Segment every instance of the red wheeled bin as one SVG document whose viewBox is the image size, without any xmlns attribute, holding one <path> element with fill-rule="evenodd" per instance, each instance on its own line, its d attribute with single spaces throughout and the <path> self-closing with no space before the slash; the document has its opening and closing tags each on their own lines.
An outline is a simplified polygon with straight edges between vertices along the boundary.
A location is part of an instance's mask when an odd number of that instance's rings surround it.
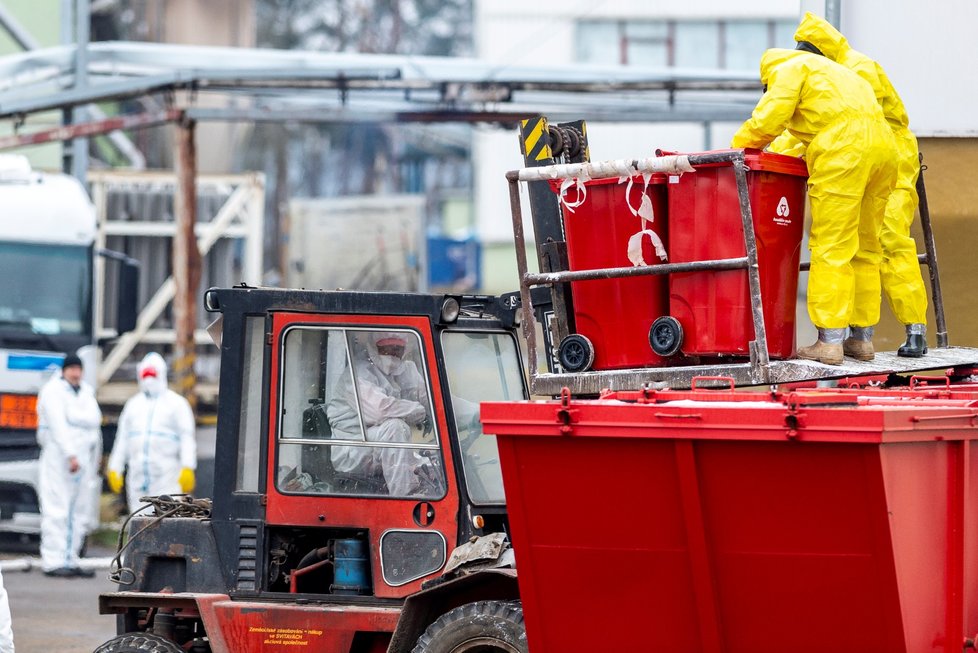
<svg viewBox="0 0 978 653">
<path fill-rule="evenodd" d="M 812 391 L 774 397 L 743 392 L 666 392 L 612 394 L 608 400 L 486 403 L 481 406 L 484 431 L 497 435 L 529 648 L 534 653 L 591 653 L 598 651 L 713 653 L 958 653 L 978 629 L 978 412 L 973 401 Z"/>
<path fill-rule="evenodd" d="M 571 282 L 571 289 L 575 333 L 558 346 L 558 358 L 566 371 L 573 372 L 665 365 L 667 360 L 652 350 L 649 340 L 649 330 L 657 318 L 668 313 L 668 279 L 660 275 Z M 586 195 L 583 203 L 571 211 L 565 208 L 563 220 L 570 269 L 575 271 L 632 266 L 627 255 L 629 239 L 643 228 L 639 217 L 632 214 L 626 194 L 629 184 L 610 178 L 585 181 Z M 653 230 L 666 246 L 668 203 L 664 175 L 653 175 L 646 189 L 642 176 L 636 177 L 630 190 L 632 206 L 639 208 L 644 187 L 652 203 L 655 220 L 645 228 Z M 643 258 L 649 265 L 661 262 L 654 252 L 649 239 L 643 239 Z M 575 200 L 576 191 L 573 187 L 567 191 L 569 199 Z M 555 180 L 550 186 L 558 193 L 561 182 Z"/>
<path fill-rule="evenodd" d="M 747 149 L 745 153 L 748 188 L 756 242 L 764 320 L 769 356 L 775 359 L 787 359 L 795 356 L 795 314 L 800 255 L 805 211 L 807 168 L 802 159 Z M 684 354 L 694 356 L 743 356 L 749 354 L 748 343 L 755 338 L 747 270 L 672 273 L 669 280 L 669 314 L 681 325 L 681 342 L 674 343 Z M 670 257 L 674 263 L 744 257 L 746 253 L 742 221 L 734 172 L 730 164 L 697 166 L 696 172 L 684 174 L 669 185 Z"/>
</svg>

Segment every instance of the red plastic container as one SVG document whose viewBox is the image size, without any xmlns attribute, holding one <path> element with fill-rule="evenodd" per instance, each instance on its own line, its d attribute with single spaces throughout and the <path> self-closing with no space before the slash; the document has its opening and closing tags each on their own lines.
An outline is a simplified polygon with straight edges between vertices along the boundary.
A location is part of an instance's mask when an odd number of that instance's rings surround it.
<svg viewBox="0 0 978 653">
<path fill-rule="evenodd" d="M 653 321 L 668 312 L 668 281 L 665 275 L 573 282 L 571 286 L 575 332 L 587 337 L 594 347 L 594 361 L 590 369 L 601 370 L 665 365 L 667 360 L 654 353 L 649 342 L 649 331 Z M 571 271 L 632 266 L 626 253 L 630 237 L 642 229 L 641 219 L 631 213 L 626 196 L 627 183 L 618 183 L 618 179 L 599 179 L 586 182 L 586 200 L 572 212 L 564 209 L 564 228 Z M 656 232 L 668 250 L 667 223 L 668 202 L 664 175 L 653 175 L 646 191 L 652 202 L 655 220 L 646 227 Z M 644 180 L 637 176 L 630 191 L 632 206 L 639 208 Z M 661 262 L 646 237 L 643 243 L 643 259 L 649 265 Z M 560 181 L 550 183 L 555 192 L 559 192 Z M 573 201 L 576 192 L 572 187 L 567 196 Z"/>
<path fill-rule="evenodd" d="M 769 356 L 776 359 L 787 359 L 795 356 L 795 313 L 800 255 L 805 211 L 807 168 L 802 159 L 745 149 L 749 194 L 756 240 L 763 309 Z M 684 174 L 668 187 L 671 239 L 669 254 L 673 262 L 681 262 L 742 257 L 746 254 L 735 176 L 730 164 L 696 168 L 697 172 Z M 754 336 L 747 272 L 742 270 L 672 274 L 669 278 L 670 314 L 679 321 L 684 333 L 681 351 L 688 355 L 713 356 L 743 356 L 749 354 L 748 344 Z"/>
<path fill-rule="evenodd" d="M 530 649 L 535 653 L 567 653 L 603 651 L 669 651 L 722 653 L 925 653 L 960 653 L 964 639 L 978 633 L 978 463 L 976 409 L 970 400 L 916 399 L 910 395 L 867 398 L 851 393 L 814 391 L 782 397 L 742 392 L 620 393 L 606 401 L 483 403 L 484 430 L 497 435 Z"/>
</svg>

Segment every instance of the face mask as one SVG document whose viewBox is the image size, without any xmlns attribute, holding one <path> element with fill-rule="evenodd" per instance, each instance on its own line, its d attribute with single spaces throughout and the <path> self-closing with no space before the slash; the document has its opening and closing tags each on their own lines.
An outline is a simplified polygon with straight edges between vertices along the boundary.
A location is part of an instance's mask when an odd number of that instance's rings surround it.
<svg viewBox="0 0 978 653">
<path fill-rule="evenodd" d="M 387 355 L 378 355 L 374 362 L 377 368 L 383 373 L 387 375 L 395 374 L 401 369 L 403 362 L 401 358 Z"/>
<path fill-rule="evenodd" d="M 166 387 L 166 383 L 165 379 L 158 377 L 149 376 L 138 379 L 140 380 L 138 381 L 140 390 L 150 396 L 154 397 L 162 394 Z"/>
</svg>

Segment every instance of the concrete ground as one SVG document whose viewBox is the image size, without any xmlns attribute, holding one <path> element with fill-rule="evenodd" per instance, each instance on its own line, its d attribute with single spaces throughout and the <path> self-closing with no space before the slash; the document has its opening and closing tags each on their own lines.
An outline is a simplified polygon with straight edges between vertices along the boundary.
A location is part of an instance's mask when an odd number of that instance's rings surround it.
<svg viewBox="0 0 978 653">
<path fill-rule="evenodd" d="M 90 653 L 101 644 L 115 636 L 115 616 L 98 614 L 98 594 L 115 590 L 116 586 L 107 579 L 108 569 L 99 569 L 92 579 L 77 578 L 65 579 L 44 576 L 38 567 L 28 572 L 10 570 L 3 572 L 3 581 L 10 599 L 15 645 L 18 651 L 57 651 L 61 653 Z M 106 549 L 90 550 L 89 555 L 102 557 L 111 556 L 113 551 Z M 5 553 L 4 558 L 8 559 L 17 557 Z"/>
<path fill-rule="evenodd" d="M 97 545 L 90 545 L 86 556 L 100 566 L 94 578 L 53 578 L 42 575 L 36 555 L 36 542 L 21 542 L 15 538 L 0 539 L 0 567 L 10 600 L 16 649 L 21 652 L 54 651 L 61 653 L 89 653 L 116 634 L 115 616 L 98 614 L 98 597 L 100 593 L 114 591 L 118 587 L 108 580 L 107 560 L 114 555 L 115 549 Z M 215 431 L 214 427 L 198 427 L 198 467 L 196 496 L 211 496 L 213 485 Z M 33 567 L 28 571 L 19 571 L 24 567 Z"/>
</svg>

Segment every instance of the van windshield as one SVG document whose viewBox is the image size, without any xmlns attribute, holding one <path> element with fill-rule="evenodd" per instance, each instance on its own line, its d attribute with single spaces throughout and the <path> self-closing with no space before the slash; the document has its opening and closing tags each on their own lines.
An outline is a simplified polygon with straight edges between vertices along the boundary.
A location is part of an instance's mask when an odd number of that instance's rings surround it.
<svg viewBox="0 0 978 653">
<path fill-rule="evenodd" d="M 37 339 L 39 349 L 56 349 L 63 346 L 50 341 L 60 342 L 63 336 L 81 336 L 90 341 L 92 326 L 92 279 L 91 246 L 37 244 L 0 242 L 0 276 L 4 281 L 0 286 L 0 335 L 6 338 Z"/>
<path fill-rule="evenodd" d="M 519 350 L 512 334 L 505 332 L 481 332 L 445 331 L 442 341 L 454 415 L 460 444 L 465 481 L 470 500 L 475 504 L 503 504 L 505 500 L 496 439 L 495 435 L 483 433 L 479 419 L 479 403 L 485 401 L 509 401 L 527 398 Z"/>
</svg>

